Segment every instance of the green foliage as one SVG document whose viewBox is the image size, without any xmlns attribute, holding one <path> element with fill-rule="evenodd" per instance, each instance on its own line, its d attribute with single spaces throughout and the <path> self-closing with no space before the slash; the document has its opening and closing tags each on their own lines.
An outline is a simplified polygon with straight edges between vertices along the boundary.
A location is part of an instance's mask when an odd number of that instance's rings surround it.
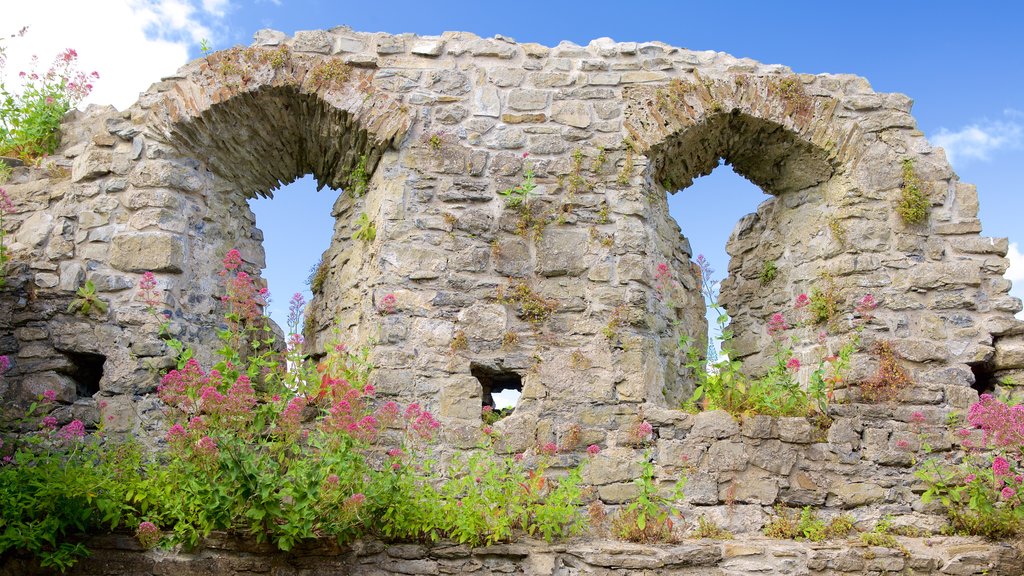
<svg viewBox="0 0 1024 576">
<path fill-rule="evenodd" d="M 127 493 L 139 478 L 140 450 L 131 443 L 111 446 L 100 442 L 100 437 L 84 439 L 69 428 L 55 430 L 35 413 L 39 407 L 50 408 L 43 401 L 32 404 L 22 420 L 22 424 L 38 426 L 35 431 L 16 437 L 4 437 L 2 446 L 13 460 L 0 468 L 0 558 L 10 550 L 34 555 L 43 567 L 64 572 L 89 553 L 83 544 L 74 541 L 74 536 L 91 531 L 112 530 L 137 525 Z"/>
<path fill-rule="evenodd" d="M 717 525 L 714 521 L 708 519 L 703 515 L 698 518 L 698 524 L 690 534 L 693 538 L 704 539 L 729 540 L 734 538 L 733 534 Z"/>
<path fill-rule="evenodd" d="M 488 444 L 467 458 L 457 457 L 449 472 L 449 479 L 440 489 L 444 533 L 457 542 L 474 546 L 487 545 L 512 539 L 515 532 L 521 531 L 542 537 L 549 541 L 579 533 L 584 527 L 583 518 L 580 512 L 582 464 L 557 480 L 543 475 L 549 463 L 546 456 L 542 458 L 535 469 L 530 470 L 522 463 L 511 457 L 497 459 Z"/>
<path fill-rule="evenodd" d="M 524 168 L 524 174 L 523 181 L 515 187 L 509 188 L 498 192 L 504 199 L 507 207 L 527 211 L 529 207 L 529 202 L 530 198 L 537 186 L 535 182 L 535 174 L 532 168 L 528 166 Z"/>
<path fill-rule="evenodd" d="M 827 523 L 819 518 L 815 509 L 809 506 L 804 506 L 798 513 L 780 504 L 775 507 L 775 514 L 764 527 L 763 532 L 767 537 L 781 539 L 808 540 L 814 542 L 818 542 L 830 539 L 846 537 L 854 529 L 852 517 L 845 515 L 837 516 Z"/>
<path fill-rule="evenodd" d="M 909 551 L 896 539 L 895 534 L 897 532 L 892 525 L 892 520 L 890 516 L 886 516 L 877 522 L 874 528 L 870 531 L 861 533 L 860 537 L 862 542 L 869 546 L 877 546 L 895 549 L 900 551 L 905 555 L 909 555 Z"/>
<path fill-rule="evenodd" d="M 82 101 L 92 91 L 92 83 L 99 75 L 95 72 L 87 74 L 77 69 L 77 53 L 69 48 L 56 57 L 51 66 L 45 71 L 33 69 L 26 72 L 23 77 L 23 84 L 16 90 L 9 87 L 3 81 L 5 60 L 2 46 L 0 46 L 0 155 L 15 156 L 25 160 L 32 160 L 54 152 L 60 142 L 59 127 L 65 113 Z M 24 34 L 24 30 L 15 36 Z"/>
<path fill-rule="evenodd" d="M 759 279 L 762 286 L 766 286 L 772 282 L 776 278 L 778 271 L 776 264 L 774 260 L 768 260 L 764 262 Z"/>
<path fill-rule="evenodd" d="M 927 487 L 921 498 L 924 503 L 939 502 L 946 510 L 950 531 L 958 534 L 979 535 L 993 539 L 1008 539 L 1024 534 L 1024 465 L 1021 458 L 1024 453 L 1024 414 L 1018 407 L 986 394 L 968 410 L 967 423 L 971 429 L 982 429 L 986 443 L 979 446 L 971 443 L 965 429 L 963 445 L 969 450 L 960 461 L 933 458 L 925 461 L 915 474 Z"/>
<path fill-rule="evenodd" d="M 916 225 L 924 223 L 928 217 L 930 205 L 930 200 L 922 188 L 922 183 L 914 168 L 913 161 L 905 158 L 902 165 L 903 182 L 899 200 L 895 209 L 905 224 Z"/>
<path fill-rule="evenodd" d="M 349 191 L 352 196 L 356 198 L 362 197 L 368 190 L 368 174 L 366 173 L 367 155 L 362 155 L 349 177 Z"/>
<path fill-rule="evenodd" d="M 837 317 L 841 308 L 841 301 L 837 290 L 831 278 L 826 277 L 824 288 L 817 286 L 812 287 L 809 308 L 812 323 L 817 324 L 828 323 Z"/>
<path fill-rule="evenodd" d="M 67 309 L 67 313 L 75 313 L 84 316 L 89 316 L 92 312 L 99 316 L 106 315 L 109 305 L 98 297 L 94 283 L 88 279 L 84 284 L 76 290 L 76 297 L 72 300 Z"/>
<path fill-rule="evenodd" d="M 376 227 L 374 222 L 368 217 L 366 213 L 361 213 L 355 222 L 356 230 L 353 235 L 354 238 L 368 243 L 373 241 L 376 236 Z"/>
<path fill-rule="evenodd" d="M 207 38 L 202 38 L 200 41 L 200 50 L 204 56 L 208 56 L 212 49 L 210 44 Z"/>
<path fill-rule="evenodd" d="M 502 304 L 517 306 L 517 316 L 534 324 L 542 323 L 548 320 L 558 307 L 555 301 L 546 299 L 535 293 L 526 282 L 517 282 L 506 288 L 498 288 L 497 301 Z"/>
<path fill-rule="evenodd" d="M 673 537 L 672 504 L 682 498 L 682 491 L 688 478 L 682 474 L 676 483 L 671 497 L 662 496 L 654 483 L 654 467 L 649 453 L 645 452 L 642 467 L 641 477 L 634 480 L 639 489 L 639 494 L 612 520 L 612 532 L 618 538 L 634 542 L 652 542 L 671 541 Z"/>
</svg>

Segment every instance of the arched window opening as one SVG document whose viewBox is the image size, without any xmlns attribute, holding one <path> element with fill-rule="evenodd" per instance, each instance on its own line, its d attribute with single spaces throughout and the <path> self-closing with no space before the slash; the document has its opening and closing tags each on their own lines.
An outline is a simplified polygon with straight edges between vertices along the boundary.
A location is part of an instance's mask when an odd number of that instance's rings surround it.
<svg viewBox="0 0 1024 576">
<path fill-rule="evenodd" d="M 726 244 L 740 222 L 768 197 L 762 190 L 738 174 L 733 167 L 721 160 L 717 167 L 707 176 L 696 178 L 691 185 L 669 196 L 668 202 L 670 215 L 674 218 L 688 242 L 695 262 L 703 259 L 711 273 L 702 275 L 703 286 L 699 287 L 705 292 L 706 316 L 708 329 L 705 338 L 708 362 L 712 362 L 721 358 L 723 328 L 727 327 L 731 319 L 720 321 L 715 305 L 728 314 L 729 310 L 719 302 L 718 295 L 722 282 L 733 272 L 730 257 L 726 250 Z"/>
<path fill-rule="evenodd" d="M 261 275 L 267 283 L 271 296 L 267 311 L 268 316 L 287 332 L 292 299 L 295 294 L 300 294 L 307 305 L 322 291 L 323 272 L 318 269 L 323 255 L 331 243 L 335 220 L 332 214 L 333 206 L 342 192 L 328 187 L 318 191 L 316 179 L 310 174 L 276 190 L 273 198 L 250 198 L 248 204 L 256 218 L 256 225 L 262 232 L 262 242 L 266 265 Z M 296 333 L 303 334 L 303 326 L 299 325 Z"/>
</svg>

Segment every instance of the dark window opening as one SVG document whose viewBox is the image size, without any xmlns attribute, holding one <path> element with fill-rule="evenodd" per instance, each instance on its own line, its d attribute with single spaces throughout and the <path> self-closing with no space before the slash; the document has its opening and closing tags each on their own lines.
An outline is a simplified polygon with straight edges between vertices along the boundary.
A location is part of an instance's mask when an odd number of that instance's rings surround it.
<svg viewBox="0 0 1024 576">
<path fill-rule="evenodd" d="M 100 384 L 103 374 L 103 367 L 106 360 L 105 355 L 83 352 L 63 352 L 72 364 L 67 370 L 67 375 L 75 381 L 77 398 L 90 398 L 100 390 Z"/>
<path fill-rule="evenodd" d="M 487 421 L 489 413 L 500 417 L 506 416 L 514 410 L 522 393 L 522 379 L 521 375 L 513 371 L 499 369 L 474 363 L 470 365 L 471 374 L 481 383 L 482 413 Z"/>
<path fill-rule="evenodd" d="M 998 382 L 994 375 L 991 364 L 985 363 L 974 363 L 968 364 L 974 376 L 974 381 L 970 386 L 980 394 L 993 393 Z"/>
</svg>

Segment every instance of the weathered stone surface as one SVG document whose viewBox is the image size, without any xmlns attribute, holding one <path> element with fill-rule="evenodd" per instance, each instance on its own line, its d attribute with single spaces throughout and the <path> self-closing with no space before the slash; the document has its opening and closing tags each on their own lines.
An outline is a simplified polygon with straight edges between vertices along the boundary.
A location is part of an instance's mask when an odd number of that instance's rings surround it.
<svg viewBox="0 0 1024 576">
<path fill-rule="evenodd" d="M 92 108 L 64 119 L 65 147 L 50 160 L 72 173 L 63 180 L 36 168 L 18 168 L 6 187 L 19 210 L 3 223 L 11 234 L 8 286 L 0 292 L 0 351 L 16 360 L 0 387 L 4 402 L 18 401 L 42 381 L 70 390 L 75 360 L 57 350 L 87 351 L 107 357 L 101 386 L 111 430 L 153 443 L 159 406 L 146 367 L 174 365 L 135 287 L 142 271 L 155 271 L 171 334 L 208 353 L 221 320 L 219 262 L 231 247 L 242 252 L 245 273 L 256 275 L 263 264 L 263 236 L 245 202 L 309 171 L 324 185 L 345 189 L 334 206 L 335 234 L 325 254 L 305 336 L 311 351 L 322 352 L 335 325 L 342 326 L 354 346 L 368 345 L 380 397 L 428 405 L 448 423 L 476 433 L 483 394 L 471 365 L 519 374 L 524 390 L 515 413 L 498 424 L 503 449 L 520 453 L 563 438 L 571 422 L 603 451 L 586 472 L 598 499 L 615 506 L 634 498 L 641 459 L 651 458 L 661 489 L 688 475 L 685 502 L 749 535 L 771 501 L 822 507 L 827 515 L 849 508 L 861 520 L 892 513 L 924 526 L 909 464 L 921 458 L 909 414 L 926 413 L 929 443 L 942 452 L 956 450 L 939 429 L 950 410 L 964 411 L 977 397 L 974 375 L 1011 375 L 1024 368 L 1024 324 L 1012 317 L 1021 304 L 1008 295 L 1006 242 L 979 237 L 977 190 L 959 180 L 913 125 L 908 97 L 873 93 L 866 81 L 851 76 L 795 75 L 783 67 L 652 43 L 617 43 L 609 39 L 552 48 L 456 33 L 435 37 L 362 33 L 338 28 L 294 34 L 260 31 L 251 50 L 287 54 L 284 66 L 253 63 L 243 82 L 214 73 L 203 58 L 149 89 L 131 109 Z M 692 249 L 670 216 L 665 196 L 713 169 L 722 158 L 766 193 L 764 202 L 738 223 L 728 243 L 720 300 L 730 311 L 735 357 L 753 377 L 771 367 L 776 346 L 766 327 L 773 313 L 786 312 L 794 355 L 807 367 L 841 347 L 853 326 L 864 342 L 829 411 L 833 421 L 706 412 L 690 416 L 676 409 L 696 385 L 676 345 L 681 336 L 702 342 L 707 326 Z M 893 404 L 862 404 L 858 386 L 876 367 L 871 342 L 888 339 L 915 383 Z M 880 552 L 800 548 L 817 570 L 900 571 L 900 558 Z M 622 556 L 651 570 L 719 560 L 721 549 L 698 553 L 684 545 L 674 552 L 605 547 L 587 552 L 603 562 Z M 905 227 L 891 211 L 909 159 L 934 199 L 928 222 Z M 789 312 L 794 295 L 836 293 L 842 308 L 834 321 L 811 327 Z M 764 562 L 778 572 L 799 573 L 798 562 L 770 547 L 733 552 L 723 570 L 742 571 Z M 111 313 L 84 321 L 65 312 L 72 294 L 85 279 L 93 281 Z M 395 549 L 387 570 L 457 572 L 463 567 Z M 324 79 L 314 68 L 332 58 L 348 63 L 341 78 Z M 870 320 L 850 309 L 869 290 L 878 302 Z M 528 195 L 528 214 L 500 195 L 509 189 Z M 520 282 L 530 290 L 502 303 L 496 293 Z M 442 454 L 476 443 L 470 434 L 439 447 Z M 584 458 L 580 445 L 558 456 L 565 468 Z M 954 558 L 934 554 L 920 564 L 936 571 Z M 96 416 L 84 400 L 60 413 Z M 655 428 L 640 441 L 630 431 L 645 420 Z M 560 566 L 551 551 L 536 554 L 538 565 Z M 394 313 L 377 309 L 385 294 L 396 295 Z M 776 278 L 762 281 L 767 261 L 776 263 Z M 812 367 L 795 374 L 805 386 Z"/>
<path fill-rule="evenodd" d="M 140 233 L 128 235 L 116 236 L 112 240 L 111 266 L 119 270 L 133 272 L 161 272 L 180 273 L 184 264 L 184 247 L 180 237 L 168 234 L 154 233 Z"/>
</svg>

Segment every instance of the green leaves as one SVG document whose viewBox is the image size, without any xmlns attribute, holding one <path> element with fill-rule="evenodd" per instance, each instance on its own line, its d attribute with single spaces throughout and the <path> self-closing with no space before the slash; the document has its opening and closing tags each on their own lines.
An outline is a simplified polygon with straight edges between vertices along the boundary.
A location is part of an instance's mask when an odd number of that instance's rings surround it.
<svg viewBox="0 0 1024 576">
<path fill-rule="evenodd" d="M 72 300 L 67 309 L 67 313 L 76 313 L 84 316 L 88 316 L 94 312 L 99 318 L 106 314 L 108 309 L 108 304 L 98 297 L 94 283 L 88 279 L 84 284 L 76 290 L 76 298 Z"/>
</svg>

